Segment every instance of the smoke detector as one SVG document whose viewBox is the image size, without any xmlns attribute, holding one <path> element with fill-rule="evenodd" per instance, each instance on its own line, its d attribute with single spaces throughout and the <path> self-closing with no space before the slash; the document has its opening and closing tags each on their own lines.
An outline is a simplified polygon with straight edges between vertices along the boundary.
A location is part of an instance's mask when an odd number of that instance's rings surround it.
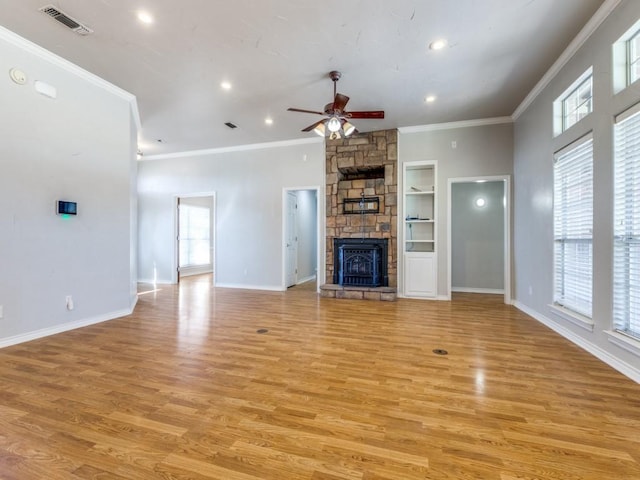
<svg viewBox="0 0 640 480">
<path fill-rule="evenodd" d="M 79 22 L 53 5 L 47 5 L 40 8 L 38 10 L 49 16 L 73 31 L 78 34 L 85 36 L 93 33 L 93 30 Z"/>
</svg>

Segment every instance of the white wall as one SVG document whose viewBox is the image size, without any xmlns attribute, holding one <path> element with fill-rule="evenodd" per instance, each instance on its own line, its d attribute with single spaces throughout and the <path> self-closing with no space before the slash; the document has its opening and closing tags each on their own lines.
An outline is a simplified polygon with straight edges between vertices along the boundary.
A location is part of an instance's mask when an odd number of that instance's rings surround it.
<svg viewBox="0 0 640 480">
<path fill-rule="evenodd" d="M 104 88 L 104 82 L 0 27 L 0 131 L 2 135 L 0 146 L 0 295 L 4 316 L 0 321 L 0 345 L 6 345 L 129 313 L 135 301 L 135 192 L 135 126 L 131 112 L 131 96 L 112 87 Z M 60 199 L 78 202 L 78 216 L 66 219 L 54 213 L 55 202 Z M 36 79 L 57 87 L 57 99 L 51 99 L 38 94 L 33 87 Z M 21 68 L 29 77 L 26 86 L 11 82 L 8 72 L 13 67 Z M 75 310 L 67 311 L 65 301 L 67 295 L 73 295 Z"/>
<path fill-rule="evenodd" d="M 612 44 L 640 18 L 640 1 L 622 1 L 619 5 L 541 92 L 515 123 L 515 258 L 516 297 L 518 306 L 628 375 L 640 382 L 640 357 L 612 343 L 605 332 L 612 328 L 612 299 L 613 189 L 613 116 L 640 101 L 640 87 L 635 85 L 616 95 L 612 92 Z M 593 328 L 574 323 L 555 314 L 549 306 L 553 301 L 553 153 L 588 132 L 593 132 L 594 144 L 594 217 Z M 594 112 L 559 137 L 553 138 L 552 117 L 552 102 L 590 66 L 594 68 Z M 636 350 L 640 355 L 640 342 Z"/>
<path fill-rule="evenodd" d="M 175 280 L 172 270 L 173 259 L 174 195 L 216 191 L 216 244 L 215 277 L 218 286 L 226 286 L 282 290 L 282 188 L 310 187 L 324 185 L 324 143 L 316 141 L 312 143 L 294 143 L 290 145 L 195 155 L 168 159 L 146 160 L 139 163 L 138 189 L 139 197 L 139 277 L 146 281 L 155 279 L 160 283 L 169 283 Z"/>
<path fill-rule="evenodd" d="M 476 126 L 420 131 L 413 133 L 406 133 L 408 129 L 400 129 L 399 140 L 399 161 L 398 172 L 401 179 L 403 162 L 426 160 L 437 160 L 437 234 L 436 243 L 438 267 L 438 297 L 448 296 L 447 235 L 446 223 L 448 206 L 447 193 L 448 179 L 481 176 L 510 175 L 513 171 L 513 127 L 512 123 L 486 124 L 479 122 Z M 402 257 L 399 255 L 399 283 L 402 282 Z M 398 219 L 405 218 L 400 201 Z M 451 144 L 455 141 L 455 149 Z M 463 122 L 464 125 L 473 122 Z"/>
<path fill-rule="evenodd" d="M 452 267 L 452 291 L 492 291 L 498 293 L 504 290 L 504 181 L 479 183 L 452 183 L 451 223 Z M 478 198 L 484 199 L 486 203 L 481 208 L 475 204 Z"/>
<path fill-rule="evenodd" d="M 315 190 L 302 190 L 296 192 L 298 209 L 297 216 L 298 258 L 298 281 L 308 280 L 316 275 L 317 261 L 317 241 L 318 237 L 317 226 L 317 196 Z"/>
</svg>

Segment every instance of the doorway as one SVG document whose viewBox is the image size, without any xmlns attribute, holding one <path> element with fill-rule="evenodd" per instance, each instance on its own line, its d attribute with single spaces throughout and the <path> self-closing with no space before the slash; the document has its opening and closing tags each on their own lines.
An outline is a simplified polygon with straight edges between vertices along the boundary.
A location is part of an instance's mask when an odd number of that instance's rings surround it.
<svg viewBox="0 0 640 480">
<path fill-rule="evenodd" d="M 505 303 L 511 304 L 511 296 L 510 199 L 510 176 L 492 176 L 454 179 L 449 179 L 448 198 L 448 296 L 450 300 L 452 292 L 461 292 L 495 294 L 503 294 Z"/>
<path fill-rule="evenodd" d="M 300 188 L 284 188 L 283 194 L 283 291 L 290 287 L 315 280 L 317 291 L 319 278 L 318 273 L 320 247 L 319 242 L 319 187 L 305 187 Z"/>
<path fill-rule="evenodd" d="M 201 193 L 176 196 L 176 226 L 175 261 L 176 283 L 180 281 L 181 277 L 210 273 L 214 274 L 215 248 L 215 193 Z"/>
</svg>

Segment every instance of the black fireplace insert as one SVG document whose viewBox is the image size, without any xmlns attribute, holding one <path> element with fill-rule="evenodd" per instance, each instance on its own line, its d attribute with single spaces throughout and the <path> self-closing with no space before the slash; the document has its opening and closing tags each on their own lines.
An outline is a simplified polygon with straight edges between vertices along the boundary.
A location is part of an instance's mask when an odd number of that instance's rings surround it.
<svg viewBox="0 0 640 480">
<path fill-rule="evenodd" d="M 371 287 L 388 286 L 387 262 L 388 258 L 388 239 L 350 238 L 334 238 L 334 270 L 333 283 L 338 285 Z"/>
</svg>

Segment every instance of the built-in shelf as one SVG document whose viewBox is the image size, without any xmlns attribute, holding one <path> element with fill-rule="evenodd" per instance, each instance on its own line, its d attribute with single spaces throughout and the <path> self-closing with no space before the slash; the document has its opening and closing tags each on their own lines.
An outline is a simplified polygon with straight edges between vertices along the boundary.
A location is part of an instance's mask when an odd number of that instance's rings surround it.
<svg viewBox="0 0 640 480">
<path fill-rule="evenodd" d="M 436 247 L 436 210 L 435 206 L 437 185 L 436 187 L 436 161 L 420 161 L 403 163 L 403 233 L 402 250 L 403 256 L 404 278 L 403 292 L 406 297 L 431 298 L 436 297 L 437 274 Z"/>
</svg>

